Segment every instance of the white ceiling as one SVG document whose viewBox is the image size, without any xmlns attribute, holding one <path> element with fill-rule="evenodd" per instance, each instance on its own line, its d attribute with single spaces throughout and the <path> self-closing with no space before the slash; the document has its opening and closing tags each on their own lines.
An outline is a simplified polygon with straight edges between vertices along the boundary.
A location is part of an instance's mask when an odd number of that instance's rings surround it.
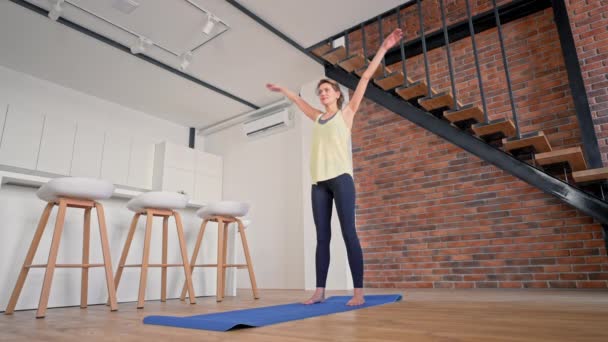
<svg viewBox="0 0 608 342">
<path fill-rule="evenodd" d="M 250 111 L 249 107 L 136 57 L 6 0 L 0 0 L 0 64 L 16 70 L 190 127 L 204 127 L 233 116 Z M 281 97 L 264 89 L 264 83 L 277 82 L 294 89 L 322 75 L 323 71 L 321 66 L 241 12 L 224 0 L 192 0 L 230 25 L 230 30 L 195 52 L 187 74 L 220 88 L 258 106 L 264 106 L 277 100 Z M 240 0 L 241 4 L 303 46 L 307 47 L 347 28 L 399 5 L 404 0 L 307 0 Z M 119 12 L 112 7 L 113 0 L 69 0 L 74 4 L 104 17 L 179 53 L 186 51 L 205 40 L 200 28 L 205 24 L 204 14 L 183 0 L 139 0 L 141 6 L 129 15 Z M 67 4 L 62 17 L 127 46 L 131 45 L 137 38 Z M 180 59 L 153 46 L 146 54 L 168 65 L 178 67 Z M 37 6 L 48 9 L 48 0 L 27 0 Z"/>
</svg>

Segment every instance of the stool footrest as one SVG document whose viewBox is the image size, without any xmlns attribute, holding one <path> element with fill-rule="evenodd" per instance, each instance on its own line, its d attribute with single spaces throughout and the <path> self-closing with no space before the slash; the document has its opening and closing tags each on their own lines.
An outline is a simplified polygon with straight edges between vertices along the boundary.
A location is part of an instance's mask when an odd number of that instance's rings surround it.
<svg viewBox="0 0 608 342">
<path fill-rule="evenodd" d="M 185 266 L 182 264 L 148 264 L 148 267 L 180 267 Z M 121 266 L 119 267 L 142 267 L 142 264 L 130 264 Z"/>
<path fill-rule="evenodd" d="M 230 267 L 243 268 L 247 268 L 248 265 L 246 264 L 224 264 L 224 267 Z M 195 265 L 191 265 L 191 267 L 216 267 L 219 265 L 215 264 L 199 264 Z"/>
<path fill-rule="evenodd" d="M 56 263 L 55 268 L 83 268 L 100 267 L 104 267 L 104 264 L 57 264 Z M 45 268 L 49 265 L 47 264 L 32 264 L 24 267 L 28 268 Z"/>
</svg>

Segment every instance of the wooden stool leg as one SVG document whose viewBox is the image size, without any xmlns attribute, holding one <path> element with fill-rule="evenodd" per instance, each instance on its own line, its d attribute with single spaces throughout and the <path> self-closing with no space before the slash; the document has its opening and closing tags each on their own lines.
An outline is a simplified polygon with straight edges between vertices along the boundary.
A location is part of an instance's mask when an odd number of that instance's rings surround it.
<svg viewBox="0 0 608 342">
<path fill-rule="evenodd" d="M 29 271 L 29 265 L 31 265 L 43 234 L 51 212 L 54 205 L 53 203 L 48 203 L 43 212 L 40 219 L 35 233 L 31 243 L 13 291 L 5 311 L 6 316 L 13 313 Z"/>
<path fill-rule="evenodd" d="M 217 259 L 217 278 L 216 301 L 220 303 L 223 299 L 221 295 L 224 285 L 222 275 L 222 270 L 225 263 L 223 259 L 224 253 L 223 254 L 224 241 L 225 237 L 224 236 L 224 222 L 221 218 L 217 220 L 218 226 L 218 236 Z"/>
<path fill-rule="evenodd" d="M 117 292 L 119 283 L 122 275 L 128 254 L 133 238 L 137 225 L 138 220 L 141 215 L 140 213 L 136 213 L 133 218 L 123 249 L 116 272 L 116 276 L 114 278 L 114 284 L 115 292 Z M 109 305 L 109 300 L 108 303 Z"/>
<path fill-rule="evenodd" d="M 240 234 L 243 247 L 247 265 L 253 293 L 253 296 L 255 299 L 259 299 L 257 285 L 253 269 L 253 266 L 249 250 L 244 227 L 241 221 L 237 219 L 239 232 Z"/>
<path fill-rule="evenodd" d="M 161 302 L 166 302 L 167 277 L 167 257 L 168 223 L 168 217 L 163 217 L 163 227 L 162 250 L 162 258 L 161 279 Z"/>
<path fill-rule="evenodd" d="M 56 222 L 47 263 L 46 270 L 41 293 L 39 304 L 36 316 L 38 318 L 44 317 L 46 312 L 53 277 L 60 243 L 61 236 L 63 229 L 67 205 L 65 199 L 60 199 L 59 204 L 59 210 L 57 215 Z"/>
<path fill-rule="evenodd" d="M 228 231 L 230 224 L 224 224 L 224 228 L 223 249 L 223 264 L 227 264 L 227 253 L 229 236 Z M 221 271 L 222 280 L 223 286 L 221 289 L 220 296 L 221 294 L 221 299 L 223 300 L 225 296 L 226 280 L 226 267 L 222 266 Z"/>
<path fill-rule="evenodd" d="M 116 295 L 116 287 L 114 286 L 113 273 L 111 263 L 111 257 L 107 233 L 107 229 L 105 219 L 105 215 L 103 207 L 101 204 L 96 202 L 95 207 L 97 212 L 100 236 L 105 272 L 107 288 L 111 311 L 115 311 L 118 309 Z"/>
<path fill-rule="evenodd" d="M 151 232 L 153 220 L 153 214 L 149 211 L 147 211 L 147 216 L 145 236 L 144 247 L 142 259 L 138 300 L 137 308 L 139 309 L 144 307 L 145 295 L 145 291 L 147 279 L 147 275 L 149 258 L 149 253 L 151 236 Z"/>
<path fill-rule="evenodd" d="M 208 220 L 205 219 L 202 223 L 197 237 L 193 253 L 191 257 L 190 266 L 190 274 L 194 273 L 193 272 L 202 242 L 204 234 Z M 187 291 L 187 284 L 185 281 L 183 287 L 180 298 L 184 302 Z"/>
<path fill-rule="evenodd" d="M 174 212 L 174 215 L 176 223 L 177 232 L 180 248 L 183 265 L 189 296 L 190 304 L 194 304 L 196 303 L 194 290 L 193 287 L 191 275 L 192 271 L 188 261 L 185 239 L 184 240 L 183 227 L 181 217 L 178 212 Z"/>
<path fill-rule="evenodd" d="M 89 256 L 90 232 L 91 208 L 85 208 L 84 214 L 83 237 L 82 265 L 86 265 L 89 264 Z M 88 282 L 89 270 L 88 266 L 83 266 L 81 272 L 81 301 L 80 308 L 87 308 L 88 298 Z"/>
</svg>

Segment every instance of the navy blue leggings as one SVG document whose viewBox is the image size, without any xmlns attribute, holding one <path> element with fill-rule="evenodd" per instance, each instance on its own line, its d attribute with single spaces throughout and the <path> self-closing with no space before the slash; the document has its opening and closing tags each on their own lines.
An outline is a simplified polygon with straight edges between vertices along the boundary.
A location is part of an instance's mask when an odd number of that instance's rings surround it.
<svg viewBox="0 0 608 342">
<path fill-rule="evenodd" d="M 362 250 L 355 230 L 355 200 L 356 196 L 354 182 L 350 174 L 345 173 L 337 177 L 316 183 L 312 185 L 311 195 L 314 221 L 316 226 L 317 239 L 316 256 L 316 277 L 317 287 L 325 287 L 330 260 L 331 220 L 333 200 L 335 201 L 343 238 L 346 244 L 347 254 L 355 288 L 363 288 L 363 261 Z"/>
</svg>

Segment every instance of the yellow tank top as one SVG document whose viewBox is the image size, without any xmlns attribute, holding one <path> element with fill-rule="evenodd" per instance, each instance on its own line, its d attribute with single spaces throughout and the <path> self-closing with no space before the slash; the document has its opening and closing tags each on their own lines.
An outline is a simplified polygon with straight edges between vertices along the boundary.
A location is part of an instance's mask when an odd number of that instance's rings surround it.
<svg viewBox="0 0 608 342">
<path fill-rule="evenodd" d="M 341 109 L 331 117 L 325 121 L 321 121 L 322 114 L 318 116 L 314 123 L 313 130 L 310 169 L 313 184 L 336 177 L 342 174 L 347 173 L 353 176 L 352 155 L 351 157 L 350 144 L 351 132 L 344 120 Z"/>
</svg>

